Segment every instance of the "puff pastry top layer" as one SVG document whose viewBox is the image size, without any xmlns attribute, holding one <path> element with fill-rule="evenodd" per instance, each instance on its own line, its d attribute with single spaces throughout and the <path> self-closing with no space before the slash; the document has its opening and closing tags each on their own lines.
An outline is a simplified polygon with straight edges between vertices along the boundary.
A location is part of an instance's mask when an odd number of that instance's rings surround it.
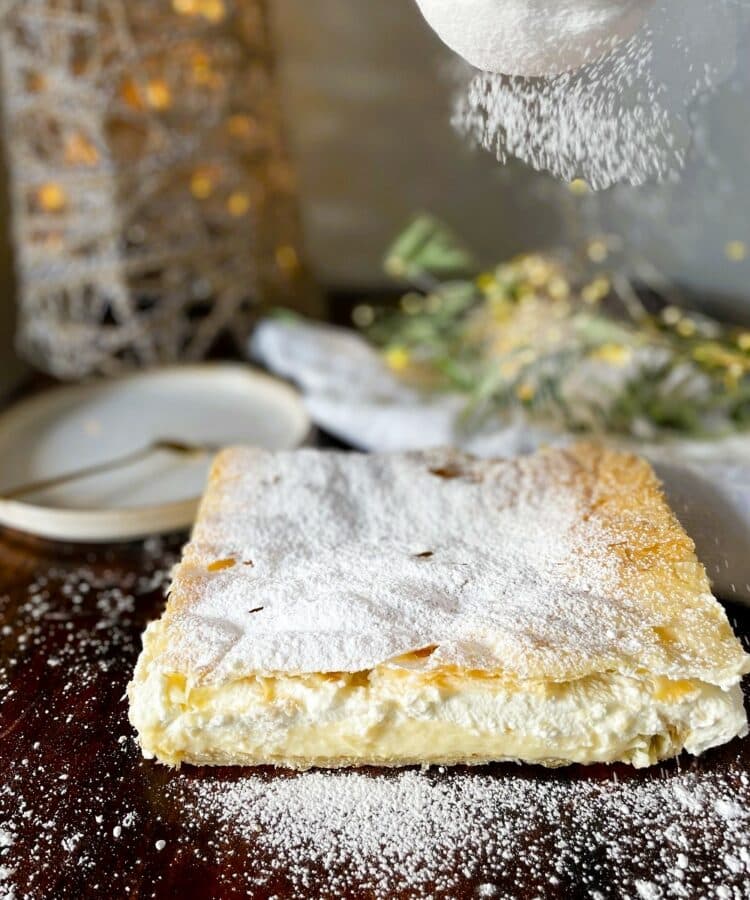
<svg viewBox="0 0 750 900">
<path fill-rule="evenodd" d="M 512 681 L 568 682 L 604 671 L 697 680 L 727 688 L 737 684 L 750 663 L 715 598 L 691 541 L 669 509 L 651 468 L 639 458 L 588 444 L 509 461 L 481 461 L 448 449 L 400 455 L 364 455 L 307 449 L 283 454 L 241 447 L 226 450 L 216 458 L 194 532 L 174 575 L 168 605 L 151 648 L 151 664 L 164 673 L 181 672 L 193 686 L 214 685 L 248 676 L 363 671 L 417 652 L 420 669 L 488 672 Z"/>
</svg>

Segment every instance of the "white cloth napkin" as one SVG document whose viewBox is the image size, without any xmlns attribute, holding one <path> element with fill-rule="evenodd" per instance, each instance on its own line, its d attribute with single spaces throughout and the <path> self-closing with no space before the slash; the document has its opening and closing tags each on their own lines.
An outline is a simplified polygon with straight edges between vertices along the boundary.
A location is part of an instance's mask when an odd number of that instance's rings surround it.
<svg viewBox="0 0 750 900">
<path fill-rule="evenodd" d="M 453 445 L 480 456 L 508 456 L 532 451 L 542 444 L 562 444 L 573 439 L 570 435 L 527 423 L 520 415 L 495 420 L 479 432 L 463 433 L 458 422 L 466 399 L 457 395 L 426 395 L 400 382 L 383 363 L 378 353 L 353 331 L 300 321 L 264 320 L 256 330 L 251 341 L 251 354 L 274 372 L 298 384 L 313 421 L 323 429 L 356 448 L 375 451 L 396 451 Z M 639 452 L 651 461 L 664 484 L 670 503 L 696 545 L 719 597 L 750 604 L 750 435 L 739 435 L 712 441 L 685 439 L 646 444 L 617 439 L 615 445 Z"/>
</svg>

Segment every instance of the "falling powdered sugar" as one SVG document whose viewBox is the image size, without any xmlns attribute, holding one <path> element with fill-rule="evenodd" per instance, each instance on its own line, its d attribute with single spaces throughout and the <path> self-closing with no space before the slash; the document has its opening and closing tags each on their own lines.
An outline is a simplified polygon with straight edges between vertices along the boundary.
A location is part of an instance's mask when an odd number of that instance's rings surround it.
<svg viewBox="0 0 750 900">
<path fill-rule="evenodd" d="M 535 169 L 567 181 L 582 177 L 593 189 L 603 189 L 622 182 L 637 185 L 651 180 L 664 181 L 676 178 L 685 164 L 691 140 L 688 108 L 698 95 L 715 87 L 723 76 L 736 45 L 736 6 L 728 0 L 663 0 L 654 9 L 643 28 L 596 61 L 580 69 L 547 78 L 526 79 L 485 72 L 476 73 L 455 104 L 453 123 L 459 132 L 479 146 L 494 153 L 503 164 L 514 157 Z"/>
</svg>

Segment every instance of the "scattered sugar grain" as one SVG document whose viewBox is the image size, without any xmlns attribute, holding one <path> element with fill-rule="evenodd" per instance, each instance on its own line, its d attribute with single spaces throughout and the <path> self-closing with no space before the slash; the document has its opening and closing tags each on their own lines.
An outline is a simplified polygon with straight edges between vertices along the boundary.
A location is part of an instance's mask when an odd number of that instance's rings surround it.
<svg viewBox="0 0 750 900">
<path fill-rule="evenodd" d="M 570 183 L 581 179 L 593 189 L 603 189 L 618 183 L 639 185 L 649 181 L 675 181 L 684 167 L 691 141 L 689 111 L 696 98 L 714 89 L 736 50 L 736 26 L 733 0 L 674 0 L 655 6 L 648 22 L 633 36 L 582 69 L 547 78 L 521 78 L 480 71 L 473 76 L 454 104 L 453 127 L 474 143 L 493 153 L 502 164 L 513 158 Z"/>
</svg>

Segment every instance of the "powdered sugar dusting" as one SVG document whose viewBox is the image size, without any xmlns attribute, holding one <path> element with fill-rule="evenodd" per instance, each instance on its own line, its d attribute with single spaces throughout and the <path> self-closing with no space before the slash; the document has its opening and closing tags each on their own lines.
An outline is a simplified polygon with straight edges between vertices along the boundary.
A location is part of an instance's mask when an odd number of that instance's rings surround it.
<svg viewBox="0 0 750 900">
<path fill-rule="evenodd" d="M 727 652 L 727 683 L 734 683 L 744 663 L 736 643 L 707 620 L 719 611 L 704 581 L 696 580 L 697 598 L 683 582 L 674 583 L 674 596 L 659 597 L 657 584 L 622 589 L 619 546 L 665 546 L 652 568 L 689 544 L 657 493 L 656 480 L 634 460 L 584 445 L 511 460 L 478 460 L 455 451 L 437 450 L 424 453 L 365 455 L 306 450 L 274 454 L 250 448 L 226 450 L 218 460 L 193 535 L 175 575 L 163 628 L 167 637 L 155 666 L 212 682 L 257 672 L 362 671 L 419 648 L 436 647 L 424 664 L 427 669 L 448 665 L 564 680 L 602 671 L 650 667 L 653 673 L 714 680 L 720 654 Z M 652 627 L 664 618 L 676 623 L 688 596 L 693 609 L 700 610 L 703 637 L 692 644 L 662 644 Z M 597 510 L 606 500 L 624 511 L 637 489 L 644 507 L 607 519 Z M 617 478 L 607 476 L 607 466 L 619 466 Z"/>
<path fill-rule="evenodd" d="M 576 897 L 637 896 L 644 898 L 689 897 L 711 885 L 709 896 L 744 898 L 750 874 L 750 808 L 732 798 L 749 787 L 747 774 L 734 767 L 727 772 L 709 776 L 674 773 L 653 782 L 605 780 L 531 780 L 504 770 L 492 774 L 464 772 L 447 777 L 438 772 L 407 771 L 393 776 L 309 773 L 289 778 L 246 777 L 235 781 L 174 781 L 169 789 L 200 820 L 251 840 L 286 874 L 290 897 L 308 897 L 313 885 L 321 898 L 348 894 L 389 898 L 399 891 L 410 897 L 454 897 L 467 880 L 478 885 L 478 897 L 536 896 L 567 896 L 577 883 Z M 261 896 L 264 874 L 261 866 L 250 881 Z M 631 875 L 622 876 L 626 863 Z M 727 816 L 727 802 L 735 807 Z"/>
<path fill-rule="evenodd" d="M 206 663 L 213 655 L 211 679 L 237 671 L 359 671 L 420 647 L 437 645 L 429 665 L 451 663 L 477 668 L 523 661 L 539 646 L 554 646 L 558 660 L 586 639 L 593 653 L 607 650 L 601 628 L 594 628 L 593 604 L 583 602 L 588 591 L 611 591 L 614 559 L 606 557 L 606 539 L 594 521 L 582 524 L 584 496 L 569 479 L 576 466 L 562 456 L 509 462 L 480 462 L 451 451 L 382 456 L 305 451 L 282 455 L 242 448 L 225 452 L 217 466 L 220 478 L 212 485 L 171 591 L 177 603 L 189 599 L 188 614 L 177 630 L 172 652 Z M 614 625 L 612 611 L 596 610 L 596 623 Z M 579 564 L 570 565 L 575 546 L 587 546 Z M 556 618 L 544 613 L 552 593 L 556 602 Z M 213 572 L 227 560 L 237 564 Z"/>
<path fill-rule="evenodd" d="M 122 723 L 115 714 L 139 646 L 142 604 L 162 595 L 179 545 L 153 538 L 141 545 L 137 566 L 123 569 L 110 549 L 86 553 L 71 561 L 64 553 L 40 563 L 25 581 L 11 582 L 10 594 L 0 594 L 0 746 L 0 900 L 47 900 L 52 897 L 76 897 L 85 895 L 78 886 L 84 881 L 88 896 L 126 896 L 121 884 L 128 875 L 126 866 L 100 872 L 102 846 L 118 837 L 133 837 L 141 814 L 115 798 L 112 786 L 122 780 L 121 767 L 139 754 L 124 716 L 125 704 L 120 700 Z M 2 545 L 3 565 L 10 559 L 22 570 L 34 556 L 15 552 Z M 100 760 L 93 751 L 105 735 L 106 744 Z"/>
<path fill-rule="evenodd" d="M 15 893 L 14 888 L 10 885 L 10 880 L 14 873 L 14 871 L 6 862 L 10 856 L 10 851 L 14 841 L 14 831 L 11 826 L 7 823 L 0 822 L 0 897 L 3 900 L 13 900 Z"/>
</svg>

